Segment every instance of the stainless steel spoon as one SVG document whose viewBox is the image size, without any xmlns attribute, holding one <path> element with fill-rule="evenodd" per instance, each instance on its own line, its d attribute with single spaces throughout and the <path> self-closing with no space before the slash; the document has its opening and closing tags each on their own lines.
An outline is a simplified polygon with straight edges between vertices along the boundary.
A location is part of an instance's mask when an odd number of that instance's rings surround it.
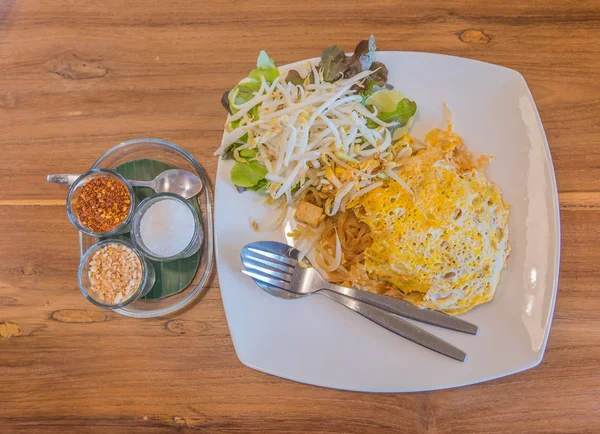
<svg viewBox="0 0 600 434">
<path fill-rule="evenodd" d="M 157 192 L 167 192 L 177 194 L 187 199 L 194 197 L 202 191 L 203 185 L 201 180 L 195 175 L 188 171 L 180 169 L 170 169 L 160 173 L 153 181 L 127 180 L 135 187 L 145 187 L 150 188 Z M 72 185 L 80 175 L 74 174 L 55 174 L 47 176 L 47 181 L 53 183 L 65 185 Z"/>
</svg>

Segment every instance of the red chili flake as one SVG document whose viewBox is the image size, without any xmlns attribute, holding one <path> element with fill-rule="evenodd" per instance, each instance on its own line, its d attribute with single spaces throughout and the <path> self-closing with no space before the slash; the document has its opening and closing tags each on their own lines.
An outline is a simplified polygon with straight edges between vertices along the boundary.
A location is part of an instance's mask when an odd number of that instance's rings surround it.
<svg viewBox="0 0 600 434">
<path fill-rule="evenodd" d="M 113 230 L 121 224 L 127 217 L 131 204 L 129 191 L 126 185 L 119 180 L 107 177 L 99 177 L 93 179 L 83 186 L 76 203 L 76 210 L 82 224 L 92 231 L 101 233 Z"/>
</svg>

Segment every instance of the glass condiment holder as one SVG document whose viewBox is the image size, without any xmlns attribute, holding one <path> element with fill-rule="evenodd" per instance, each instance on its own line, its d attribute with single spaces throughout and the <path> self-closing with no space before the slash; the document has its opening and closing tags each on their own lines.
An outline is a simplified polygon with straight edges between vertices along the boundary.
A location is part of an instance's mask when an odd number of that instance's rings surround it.
<svg viewBox="0 0 600 434">
<path fill-rule="evenodd" d="M 191 256 L 199 250 L 203 241 L 203 229 L 200 223 L 197 211 L 189 202 L 179 195 L 170 193 L 159 193 L 143 200 L 138 206 L 133 216 L 130 235 L 133 245 L 142 252 L 142 254 L 153 261 L 164 262 L 185 258 Z M 175 200 L 183 204 L 190 210 L 194 220 L 194 233 L 188 245 L 181 251 L 174 255 L 166 257 L 157 256 L 156 253 L 149 249 L 142 238 L 140 227 L 142 218 L 151 206 L 163 200 Z"/>
<path fill-rule="evenodd" d="M 67 215 L 74 226 L 80 231 L 90 236 L 97 237 L 106 237 L 114 235 L 126 233 L 130 231 L 130 225 L 136 206 L 136 197 L 132 186 L 123 176 L 113 170 L 107 169 L 95 168 L 81 175 L 70 187 L 67 197 Z M 116 227 L 110 231 L 102 232 L 95 232 L 83 224 L 78 214 L 76 207 L 78 197 L 85 185 L 92 180 L 103 177 L 110 178 L 122 183 L 127 187 L 129 194 L 130 205 L 125 219 Z"/>
<path fill-rule="evenodd" d="M 90 302 L 99 307 L 109 309 L 119 309 L 146 295 L 152 288 L 155 282 L 156 276 L 154 267 L 151 262 L 130 244 L 122 240 L 111 239 L 98 242 L 89 248 L 81 259 L 78 271 L 78 276 L 79 286 L 82 293 Z M 108 244 L 119 244 L 128 248 L 136 255 L 140 262 L 141 266 L 141 280 L 139 285 L 130 297 L 118 303 L 112 304 L 108 304 L 104 302 L 95 294 L 89 277 L 90 263 L 99 249 Z"/>
<path fill-rule="evenodd" d="M 203 168 L 193 156 L 183 148 L 173 143 L 155 138 L 140 138 L 123 142 L 109 149 L 97 159 L 91 168 L 105 168 L 112 169 L 128 162 L 139 159 L 152 159 L 164 162 L 173 167 L 189 171 L 197 175 L 203 181 L 203 189 L 195 199 L 198 207 L 200 222 L 203 228 L 203 239 L 202 246 L 198 252 L 199 256 L 199 264 L 197 272 L 188 286 L 179 293 L 160 299 L 151 299 L 141 298 L 120 309 L 115 309 L 114 312 L 133 318 L 147 318 L 163 316 L 174 312 L 182 308 L 193 304 L 206 289 L 213 270 L 214 260 L 213 222 L 212 197 L 209 180 Z M 98 237 L 91 237 L 79 231 L 79 244 L 80 256 L 84 255 L 89 248 L 99 241 Z"/>
</svg>

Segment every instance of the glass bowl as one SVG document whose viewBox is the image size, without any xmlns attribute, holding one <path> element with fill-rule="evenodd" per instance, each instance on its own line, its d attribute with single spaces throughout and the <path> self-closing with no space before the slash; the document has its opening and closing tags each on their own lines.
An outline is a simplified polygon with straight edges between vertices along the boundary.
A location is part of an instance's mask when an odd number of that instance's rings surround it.
<svg viewBox="0 0 600 434">
<path fill-rule="evenodd" d="M 160 193 L 145 199 L 140 203 L 135 212 L 132 220 L 131 231 L 131 236 L 132 244 L 145 256 L 154 261 L 165 262 L 188 257 L 194 254 L 200 249 L 203 239 L 203 231 L 198 214 L 192 205 L 179 195 L 168 193 Z M 144 242 L 141 233 L 140 227 L 143 216 L 151 206 L 163 200 L 175 200 L 182 204 L 190 210 L 194 220 L 194 231 L 191 239 L 187 246 L 181 251 L 174 255 L 166 257 L 157 256 Z"/>
<path fill-rule="evenodd" d="M 201 244 L 199 265 L 195 276 L 187 287 L 179 293 L 162 299 L 152 300 L 138 299 L 124 307 L 114 310 L 122 315 L 138 318 L 147 318 L 161 316 L 171 313 L 189 304 L 194 298 L 198 296 L 206 285 L 212 270 L 214 258 L 213 225 L 213 215 L 209 181 L 203 169 L 192 155 L 182 148 L 172 143 L 162 140 L 150 138 L 143 138 L 123 142 L 104 153 L 93 165 L 92 169 L 103 168 L 111 169 L 128 161 L 147 158 L 165 162 L 177 168 L 184 169 L 196 174 L 203 181 L 203 190 L 197 197 L 198 204 L 200 211 L 200 222 L 204 236 Z M 97 236 L 89 236 L 80 231 L 79 236 L 80 255 L 83 256 L 88 249 L 99 240 Z"/>
<path fill-rule="evenodd" d="M 130 225 L 136 206 L 136 197 L 132 186 L 123 176 L 116 172 L 106 169 L 92 169 L 81 175 L 77 179 L 71 186 L 68 193 L 66 202 L 67 204 L 67 215 L 74 226 L 80 231 L 92 237 L 103 237 L 130 232 Z M 100 178 L 111 178 L 122 183 L 128 188 L 130 204 L 126 218 L 116 227 L 112 230 L 104 232 L 96 232 L 85 226 L 82 222 L 77 212 L 76 207 L 78 198 L 84 186 L 91 181 Z"/>
<path fill-rule="evenodd" d="M 114 309 L 122 308 L 130 304 L 139 298 L 144 296 L 151 290 L 156 278 L 154 267 L 151 262 L 132 246 L 125 241 L 113 239 L 108 239 L 97 243 L 87 250 L 81 259 L 78 271 L 78 279 L 81 292 L 90 302 L 101 308 Z M 94 293 L 89 277 L 90 261 L 94 259 L 94 255 L 99 249 L 108 244 L 118 244 L 123 245 L 131 250 L 138 258 L 140 262 L 142 270 L 142 274 L 140 283 L 131 297 L 119 303 L 113 304 L 108 304 L 101 301 Z"/>
</svg>

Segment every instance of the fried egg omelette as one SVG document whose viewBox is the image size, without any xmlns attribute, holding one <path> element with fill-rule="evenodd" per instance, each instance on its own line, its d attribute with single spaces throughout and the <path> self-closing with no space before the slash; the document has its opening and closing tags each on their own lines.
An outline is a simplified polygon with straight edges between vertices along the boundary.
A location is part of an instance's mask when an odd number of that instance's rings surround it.
<svg viewBox="0 0 600 434">
<path fill-rule="evenodd" d="M 509 208 L 502 199 L 499 188 L 485 177 L 484 170 L 489 160 L 486 156 L 477 157 L 466 150 L 460 137 L 449 128 L 445 131 L 437 129 L 430 132 L 425 139 L 426 147 L 403 161 L 397 173 L 406 185 L 390 182 L 358 198 L 350 205 L 359 220 L 365 223 L 370 230 L 372 242 L 364 252 L 364 270 L 371 279 L 383 283 L 378 290 L 388 295 L 404 299 L 420 307 L 438 310 L 451 314 L 459 314 L 493 298 L 503 268 L 510 250 L 508 223 Z"/>
</svg>

